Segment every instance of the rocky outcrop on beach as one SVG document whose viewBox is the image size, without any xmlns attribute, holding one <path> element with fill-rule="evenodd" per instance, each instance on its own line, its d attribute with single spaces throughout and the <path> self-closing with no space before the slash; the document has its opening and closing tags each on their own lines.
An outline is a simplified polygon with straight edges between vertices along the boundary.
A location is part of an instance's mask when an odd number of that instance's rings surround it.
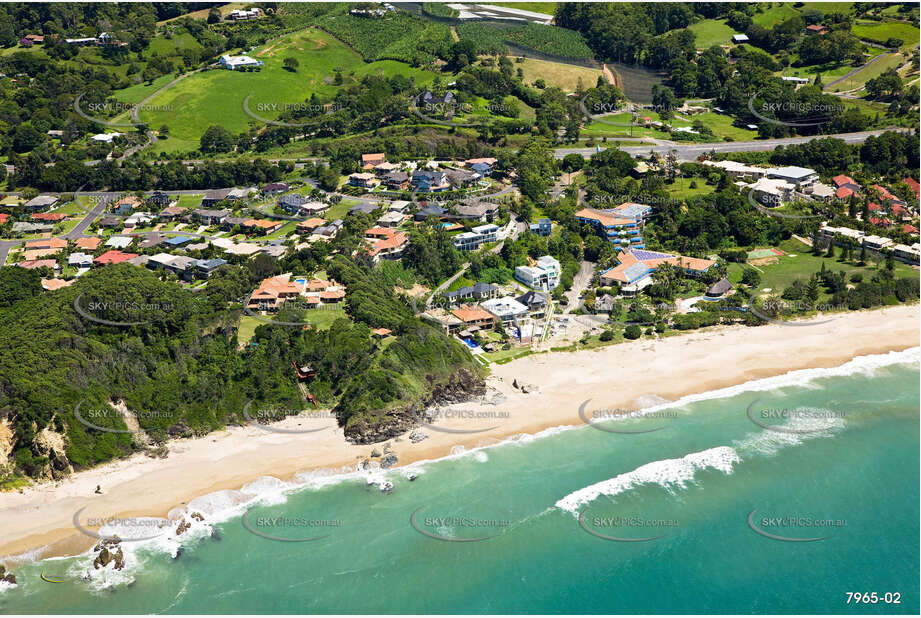
<svg viewBox="0 0 921 618">
<path fill-rule="evenodd" d="M 115 570 L 121 570 L 125 565 L 125 560 L 123 551 L 120 545 L 120 540 L 117 536 L 113 538 L 107 538 L 100 541 L 92 551 L 98 552 L 93 562 L 94 569 L 105 567 L 112 563 Z"/>
<path fill-rule="evenodd" d="M 363 415 L 359 418 L 353 418 L 345 428 L 346 439 L 356 444 L 370 444 L 385 441 L 411 430 L 419 418 L 424 418 L 426 409 L 439 405 L 465 402 L 483 395 L 486 391 L 485 381 L 481 376 L 464 368 L 459 368 L 446 382 L 432 384 L 429 395 L 421 402 L 402 405 L 375 415 Z"/>
<path fill-rule="evenodd" d="M 176 530 L 175 534 L 178 536 L 182 535 L 183 533 L 191 528 L 191 523 L 185 521 L 185 519 L 182 519 L 179 524 Z"/>
<path fill-rule="evenodd" d="M 16 585 L 17 583 L 15 575 L 11 572 L 7 572 L 5 566 L 0 565 L 0 581 L 5 582 L 9 584 Z"/>
<path fill-rule="evenodd" d="M 386 469 L 390 468 L 395 465 L 398 461 L 397 456 L 391 453 L 387 453 L 381 460 L 380 464 L 381 468 Z"/>
</svg>

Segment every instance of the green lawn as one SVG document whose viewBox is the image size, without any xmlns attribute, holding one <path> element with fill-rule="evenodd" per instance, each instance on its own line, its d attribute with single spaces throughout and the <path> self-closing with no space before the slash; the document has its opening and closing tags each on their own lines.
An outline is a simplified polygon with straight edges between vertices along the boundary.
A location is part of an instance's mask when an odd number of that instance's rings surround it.
<svg viewBox="0 0 921 618">
<path fill-rule="evenodd" d="M 142 82 L 133 86 L 117 91 L 114 93 L 117 100 L 124 103 L 138 103 L 151 94 L 174 79 L 175 75 L 173 73 L 161 76 L 155 79 L 149 84 L 146 82 Z"/>
<path fill-rule="evenodd" d="M 310 324 L 317 330 L 327 330 L 336 319 L 348 317 L 344 307 L 344 303 L 340 303 L 340 306 L 336 306 L 330 309 L 309 309 L 305 310 L 303 319 Z"/>
<path fill-rule="evenodd" d="M 735 30 L 726 24 L 724 20 L 707 19 L 691 25 L 687 29 L 695 34 L 695 44 L 698 49 L 707 49 L 715 45 L 721 45 L 731 43 L 731 38 L 733 34 L 738 34 Z"/>
<path fill-rule="evenodd" d="M 264 323 L 264 322 L 252 316 L 243 314 L 238 325 L 238 342 L 242 345 L 249 343 L 253 336 L 256 328 Z"/>
<path fill-rule="evenodd" d="M 334 205 L 321 216 L 328 221 L 333 221 L 339 219 L 344 219 L 350 208 L 362 202 L 359 200 L 344 198 L 338 203 Z"/>
<path fill-rule="evenodd" d="M 546 14 L 551 16 L 555 14 L 555 10 L 558 3 L 556 2 L 491 2 L 487 4 L 498 6 L 517 9 L 527 11 Z"/>
<path fill-rule="evenodd" d="M 449 292 L 454 291 L 466 286 L 470 286 L 474 285 L 475 281 L 466 277 L 461 276 L 453 282 L 451 286 L 449 286 L 447 290 L 444 290 Z"/>
<path fill-rule="evenodd" d="M 876 270 L 876 266 L 872 261 L 862 268 L 852 263 L 843 263 L 838 260 L 836 248 L 835 257 L 813 256 L 809 247 L 794 239 L 790 239 L 781 243 L 778 247 L 788 255 L 778 256 L 778 263 L 756 267 L 761 271 L 762 279 L 757 289 L 771 288 L 772 293 L 780 294 L 797 279 L 807 282 L 812 273 L 820 271 L 823 261 L 827 269 L 837 272 L 843 270 L 848 278 L 855 273 L 860 273 L 868 280 Z M 895 276 L 900 277 L 908 276 L 917 277 L 919 273 L 906 264 L 895 261 Z M 731 262 L 728 267 L 729 279 L 734 283 L 740 283 L 743 265 Z M 823 292 L 821 301 L 830 296 Z"/>
<path fill-rule="evenodd" d="M 906 59 L 899 53 L 894 53 L 886 56 L 875 61 L 869 66 L 857 72 L 843 81 L 836 84 L 832 89 L 836 91 L 846 91 L 861 87 L 869 80 L 878 76 L 890 68 L 895 68 L 901 65 Z"/>
<path fill-rule="evenodd" d="M 154 128 L 166 124 L 170 130 L 170 138 L 154 147 L 153 152 L 171 152 L 185 150 L 192 143 L 196 149 L 201 135 L 210 125 L 220 125 L 235 133 L 246 130 L 249 124 L 259 122 L 245 113 L 242 102 L 250 95 L 249 108 L 253 114 L 270 119 L 276 118 L 285 106 L 302 103 L 313 94 L 332 96 L 338 88 L 332 84 L 336 69 L 341 69 L 347 86 L 367 74 L 402 75 L 414 79 L 417 85 L 432 81 L 435 74 L 397 61 L 382 61 L 366 64 L 358 54 L 328 34 L 315 29 L 305 29 L 276 40 L 248 54 L 265 63 L 260 72 L 243 72 L 215 69 L 191 75 L 148 102 L 153 107 L 164 106 L 172 111 L 141 111 L 140 118 Z M 297 59 L 300 65 L 296 72 L 286 71 L 281 64 L 288 56 Z"/>
<path fill-rule="evenodd" d="M 701 195 L 709 194 L 715 192 L 715 186 L 711 185 L 707 185 L 705 179 L 701 177 L 692 177 L 688 178 L 678 177 L 673 184 L 666 184 L 665 188 L 671 197 L 682 200 Z M 696 183 L 696 188 L 691 188 L 690 186 L 692 182 Z"/>
<path fill-rule="evenodd" d="M 852 26 L 852 32 L 860 38 L 883 44 L 890 38 L 898 38 L 904 42 L 900 49 L 906 50 L 919 45 L 919 27 L 903 22 L 862 22 Z"/>
<path fill-rule="evenodd" d="M 190 208 L 199 208 L 204 194 L 183 194 L 179 196 L 178 205 L 179 207 Z"/>
<path fill-rule="evenodd" d="M 784 21 L 792 17 L 800 15 L 800 13 L 793 5 L 793 3 L 785 2 L 777 2 L 775 3 L 763 3 L 764 6 L 771 6 L 761 13 L 756 13 L 752 18 L 752 22 L 765 28 L 771 28 L 775 25 Z"/>
</svg>

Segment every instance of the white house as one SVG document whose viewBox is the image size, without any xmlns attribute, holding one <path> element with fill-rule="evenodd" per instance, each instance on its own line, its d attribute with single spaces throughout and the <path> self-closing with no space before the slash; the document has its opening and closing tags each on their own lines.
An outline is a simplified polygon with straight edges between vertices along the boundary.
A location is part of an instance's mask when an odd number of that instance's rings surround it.
<svg viewBox="0 0 921 618">
<path fill-rule="evenodd" d="M 768 178 L 780 179 L 800 187 L 811 185 L 818 179 L 818 174 L 814 169 L 795 166 L 784 166 L 786 167 L 773 168 L 768 170 Z"/>
<path fill-rule="evenodd" d="M 561 272 L 560 262 L 551 256 L 543 256 L 538 258 L 536 266 L 518 266 L 515 270 L 515 279 L 532 289 L 548 291 L 553 289 L 559 285 L 559 280 Z"/>
<path fill-rule="evenodd" d="M 124 134 L 118 132 L 109 133 L 97 134 L 91 137 L 92 141 L 100 143 L 112 143 L 116 137 L 120 137 Z"/>
<path fill-rule="evenodd" d="M 495 298 L 484 301 L 480 303 L 481 307 L 493 315 L 502 323 L 507 323 L 528 317 L 529 312 L 528 307 L 512 297 L 506 297 L 502 298 Z"/>
<path fill-rule="evenodd" d="M 777 207 L 792 199 L 796 186 L 782 179 L 774 178 L 761 178 L 751 186 L 754 191 L 755 200 L 769 207 Z"/>
<path fill-rule="evenodd" d="M 233 70 L 255 70 L 260 68 L 263 66 L 263 62 L 245 55 L 238 56 L 222 55 L 219 61 L 220 66 L 226 69 Z"/>
<path fill-rule="evenodd" d="M 457 249 L 464 251 L 476 250 L 483 244 L 489 242 L 497 242 L 503 238 L 502 232 L 499 226 L 492 224 L 485 224 L 472 228 L 471 232 L 461 233 L 454 237 L 453 241 Z"/>
</svg>

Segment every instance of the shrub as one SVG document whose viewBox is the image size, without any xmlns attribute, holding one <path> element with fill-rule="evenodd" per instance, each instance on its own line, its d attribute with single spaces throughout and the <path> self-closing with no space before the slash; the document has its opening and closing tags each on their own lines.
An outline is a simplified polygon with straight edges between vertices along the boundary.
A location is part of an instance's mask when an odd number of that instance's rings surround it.
<svg viewBox="0 0 921 618">
<path fill-rule="evenodd" d="M 633 340 L 638 339 L 642 334 L 640 327 L 636 325 L 630 325 L 625 328 L 624 337 L 628 339 Z"/>
</svg>

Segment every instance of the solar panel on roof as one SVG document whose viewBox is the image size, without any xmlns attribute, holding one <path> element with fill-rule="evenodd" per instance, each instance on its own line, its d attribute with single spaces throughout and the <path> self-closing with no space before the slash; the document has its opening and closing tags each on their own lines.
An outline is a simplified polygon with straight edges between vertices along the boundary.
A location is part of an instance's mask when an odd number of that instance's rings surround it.
<svg viewBox="0 0 921 618">
<path fill-rule="evenodd" d="M 670 258 L 675 257 L 674 255 L 652 251 L 644 250 L 634 250 L 632 253 L 637 259 L 642 260 L 650 260 Z"/>
</svg>

